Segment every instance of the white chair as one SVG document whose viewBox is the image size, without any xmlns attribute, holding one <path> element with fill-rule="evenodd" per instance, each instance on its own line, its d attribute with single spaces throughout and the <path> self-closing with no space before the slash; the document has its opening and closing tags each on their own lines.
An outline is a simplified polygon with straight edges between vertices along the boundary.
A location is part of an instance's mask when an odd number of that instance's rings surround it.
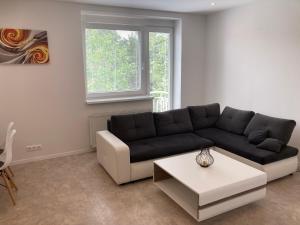
<svg viewBox="0 0 300 225">
<path fill-rule="evenodd" d="M 10 122 L 7 129 L 5 143 L 2 144 L 1 147 L 4 147 L 6 142 L 7 142 L 8 139 L 12 130 L 13 130 L 14 122 Z M 4 150 L 3 148 L 2 150 Z"/>
<path fill-rule="evenodd" d="M 17 192 L 17 188 L 8 170 L 8 166 L 9 166 L 12 160 L 12 148 L 14 140 L 15 134 L 16 134 L 16 130 L 12 130 L 6 141 L 4 151 L 1 156 L 0 161 L 0 177 L 2 177 L 4 181 L 5 186 L 7 189 L 11 199 L 14 205 L 16 204 L 15 197 L 13 191 L 13 187 Z"/>
<path fill-rule="evenodd" d="M 12 131 L 14 126 L 14 122 L 10 122 L 7 129 L 5 143 L 0 146 L 3 147 L 3 148 L 0 148 L 0 157 L 4 151 L 4 148 L 6 142 L 7 142 L 10 135 Z M 10 167 L 8 167 L 8 172 L 9 172 L 11 176 L 15 176 L 14 175 Z"/>
</svg>

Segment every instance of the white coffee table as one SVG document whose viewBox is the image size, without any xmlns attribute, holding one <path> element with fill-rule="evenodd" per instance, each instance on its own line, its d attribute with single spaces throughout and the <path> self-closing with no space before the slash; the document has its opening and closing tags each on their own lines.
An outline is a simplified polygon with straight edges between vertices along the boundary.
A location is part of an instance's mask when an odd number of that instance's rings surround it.
<svg viewBox="0 0 300 225">
<path fill-rule="evenodd" d="M 261 199 L 265 197 L 266 193 L 267 174 L 263 172 L 212 150 L 211 152 L 215 161 L 211 167 L 203 168 L 196 163 L 195 158 L 198 152 L 189 153 L 158 160 L 154 161 L 154 182 L 159 188 L 197 220 L 201 221 Z"/>
</svg>

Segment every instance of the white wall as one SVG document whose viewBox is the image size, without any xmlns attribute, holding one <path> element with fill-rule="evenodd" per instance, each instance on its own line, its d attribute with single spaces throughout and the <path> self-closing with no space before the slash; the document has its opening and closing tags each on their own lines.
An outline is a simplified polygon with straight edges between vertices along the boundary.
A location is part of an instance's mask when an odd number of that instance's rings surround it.
<svg viewBox="0 0 300 225">
<path fill-rule="evenodd" d="M 204 31 L 204 17 L 197 15 L 178 14 L 162 12 L 93 6 L 51 1 L 19 1 L 12 0 L 1 2 L 0 13 L 0 27 L 9 27 L 48 30 L 50 57 L 50 63 L 46 65 L 0 65 L 0 136 L 3 140 L 5 129 L 9 121 L 16 121 L 17 137 L 13 156 L 14 160 L 20 160 L 89 148 L 88 119 L 89 115 L 96 113 L 135 109 L 139 110 L 151 108 L 151 102 L 145 101 L 95 105 L 85 105 L 85 93 L 82 52 L 80 10 L 102 10 L 126 13 L 137 13 L 143 15 L 151 15 L 182 18 L 182 57 L 181 104 L 185 106 L 191 104 L 200 104 L 202 100 L 199 85 L 203 83 Z M 43 150 L 36 152 L 25 152 L 25 146 L 31 144 L 43 144 Z"/>
<path fill-rule="evenodd" d="M 255 3 L 207 16 L 207 25 L 206 38 L 207 42 L 206 55 L 205 98 L 207 102 L 220 102 L 222 106 L 229 105 L 235 107 L 246 109 L 251 109 L 257 112 L 279 117 L 295 119 L 298 123 L 292 138 L 291 144 L 300 147 L 300 106 L 299 102 L 300 96 L 300 0 L 260 0 Z"/>
<path fill-rule="evenodd" d="M 182 90 L 181 101 L 181 106 L 184 107 L 190 105 L 196 105 L 203 104 L 204 100 L 204 67 L 205 51 L 205 18 L 197 15 L 192 15 L 184 17 L 182 27 L 182 75 L 181 86 Z"/>
</svg>

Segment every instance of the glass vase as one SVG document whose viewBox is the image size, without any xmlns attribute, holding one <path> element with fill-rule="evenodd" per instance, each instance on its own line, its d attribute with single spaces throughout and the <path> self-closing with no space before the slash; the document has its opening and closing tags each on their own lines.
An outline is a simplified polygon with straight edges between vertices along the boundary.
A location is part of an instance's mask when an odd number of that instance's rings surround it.
<svg viewBox="0 0 300 225">
<path fill-rule="evenodd" d="M 207 167 L 211 166 L 214 162 L 214 158 L 213 157 L 210 153 L 210 149 L 208 148 L 203 148 L 205 149 L 201 149 L 199 154 L 196 156 L 196 160 L 197 164 L 198 164 L 202 167 Z"/>
</svg>

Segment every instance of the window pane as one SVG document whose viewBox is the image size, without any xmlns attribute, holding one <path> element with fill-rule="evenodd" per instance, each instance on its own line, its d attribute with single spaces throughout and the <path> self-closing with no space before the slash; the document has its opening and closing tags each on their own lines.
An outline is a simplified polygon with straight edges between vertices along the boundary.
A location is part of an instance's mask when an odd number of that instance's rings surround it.
<svg viewBox="0 0 300 225">
<path fill-rule="evenodd" d="M 170 33 L 150 32 L 149 35 L 149 46 L 150 80 L 150 94 L 154 97 L 153 102 L 153 111 L 158 112 L 165 111 L 169 109 L 170 105 Z"/>
<path fill-rule="evenodd" d="M 115 92 L 136 91 L 141 89 L 140 57 L 140 52 L 139 31 L 118 30 L 98 29 L 85 29 L 86 65 L 87 87 L 88 93 L 104 93 Z"/>
</svg>

